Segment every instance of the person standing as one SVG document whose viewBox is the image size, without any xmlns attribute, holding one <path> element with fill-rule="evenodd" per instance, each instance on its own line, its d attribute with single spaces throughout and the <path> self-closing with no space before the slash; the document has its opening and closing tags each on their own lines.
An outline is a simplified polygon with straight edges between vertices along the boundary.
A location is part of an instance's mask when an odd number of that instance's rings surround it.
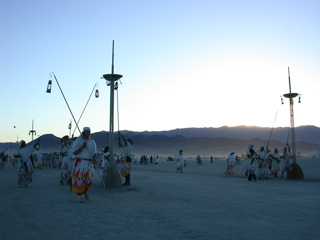
<svg viewBox="0 0 320 240">
<path fill-rule="evenodd" d="M 104 152 L 102 156 L 102 163 L 101 167 L 102 167 L 104 172 L 108 171 L 107 170 L 107 166 L 108 167 L 110 163 L 110 159 L 109 146 L 107 146 L 104 150 Z"/>
<path fill-rule="evenodd" d="M 275 148 L 273 153 L 271 155 L 272 164 L 271 171 L 274 176 L 274 177 L 278 177 L 277 173 L 279 172 L 280 168 L 280 162 L 281 162 L 280 158 L 280 154 L 278 152 L 278 148 Z"/>
<path fill-rule="evenodd" d="M 18 159 L 18 186 L 21 187 L 28 187 L 28 184 L 32 182 L 33 168 L 31 159 L 31 155 L 33 151 L 38 145 L 40 138 L 33 147 L 26 147 L 26 142 L 23 140 L 21 140 L 18 147 L 18 151 L 15 153 L 14 157 Z"/>
<path fill-rule="evenodd" d="M 268 179 L 268 161 L 267 163 L 268 158 L 268 154 L 267 150 L 264 149 L 264 146 L 261 146 L 259 152 L 257 154 L 257 158 L 259 162 L 259 169 L 258 173 L 259 179 L 266 178 L 264 179 Z"/>
<path fill-rule="evenodd" d="M 251 143 L 249 143 L 248 146 L 246 154 L 247 154 L 248 161 L 247 165 L 247 169 L 245 175 L 248 176 L 248 180 L 251 181 L 253 177 L 254 181 L 256 181 L 255 171 L 256 163 L 256 154 L 257 154 L 253 147 L 255 146 Z"/>
<path fill-rule="evenodd" d="M 133 141 L 130 139 L 126 139 L 118 130 L 118 142 L 119 146 L 121 149 L 120 170 L 120 173 L 122 177 L 125 177 L 125 183 L 123 183 L 123 186 L 129 186 L 131 185 L 130 180 L 130 174 L 132 158 L 132 149 Z M 121 143 L 121 139 L 123 140 L 124 144 Z"/>
<path fill-rule="evenodd" d="M 281 177 L 282 179 L 284 174 L 288 170 L 292 163 L 291 164 L 291 159 L 290 148 L 288 144 L 287 147 L 285 147 L 281 157 L 283 159 L 282 166 L 282 170 L 281 168 L 282 172 Z"/>
<path fill-rule="evenodd" d="M 63 181 L 66 180 L 68 180 L 68 167 L 69 159 L 68 154 L 69 142 L 69 138 L 66 134 L 61 140 L 60 152 L 61 164 L 61 176 L 60 185 L 63 185 Z"/>
<path fill-rule="evenodd" d="M 233 169 L 236 158 L 235 154 L 234 156 L 235 152 L 236 151 L 231 151 L 227 158 L 227 168 L 225 172 L 225 174 L 229 175 L 233 175 L 234 173 Z"/>
<path fill-rule="evenodd" d="M 179 154 L 177 156 L 177 172 L 181 171 L 179 172 L 183 173 L 184 161 L 183 151 L 181 150 L 179 150 Z"/>
<path fill-rule="evenodd" d="M 77 138 L 73 144 L 71 152 L 75 160 L 74 165 L 71 176 L 72 178 L 72 191 L 76 193 L 81 199 L 81 203 L 83 203 L 87 200 L 89 200 L 89 196 L 87 192 L 92 185 L 94 175 L 94 171 L 93 162 L 95 160 L 97 151 L 96 144 L 94 140 L 90 138 L 91 131 L 89 127 L 84 127 L 81 135 Z"/>
</svg>

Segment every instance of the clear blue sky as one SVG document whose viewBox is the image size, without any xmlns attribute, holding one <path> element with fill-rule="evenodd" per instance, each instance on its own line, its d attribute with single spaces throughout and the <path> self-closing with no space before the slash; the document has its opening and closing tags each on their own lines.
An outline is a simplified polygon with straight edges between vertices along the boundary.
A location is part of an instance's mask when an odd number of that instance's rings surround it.
<svg viewBox="0 0 320 240">
<path fill-rule="evenodd" d="M 59 137 L 69 134 L 68 125 L 72 118 L 55 81 L 50 95 L 45 92 L 50 72 L 54 72 L 77 120 L 80 116 L 95 83 L 99 83 L 100 98 L 92 98 L 80 122 L 80 127 L 91 126 L 92 132 L 109 131 L 109 117 L 110 91 L 104 80 L 100 79 L 103 74 L 111 73 L 111 62 L 112 40 L 115 40 L 115 73 L 124 75 L 119 90 L 120 130 L 153 131 L 192 127 L 213 127 L 242 125 L 272 127 L 277 112 L 275 127 L 287 127 L 289 123 L 289 102 L 286 98 L 284 106 L 280 104 L 280 95 L 289 92 L 287 68 L 290 66 L 292 91 L 302 94 L 302 104 L 295 103 L 295 124 L 320 126 L 319 113 L 320 65 L 320 1 L 303 0 L 299 1 L 213 1 L 164 1 L 54 0 L 0 0 L 0 40 L 1 120 L 0 142 L 22 140 L 31 141 L 29 134 L 33 118 L 37 135 L 51 133 Z M 115 130 L 119 129 L 115 118 Z"/>
</svg>

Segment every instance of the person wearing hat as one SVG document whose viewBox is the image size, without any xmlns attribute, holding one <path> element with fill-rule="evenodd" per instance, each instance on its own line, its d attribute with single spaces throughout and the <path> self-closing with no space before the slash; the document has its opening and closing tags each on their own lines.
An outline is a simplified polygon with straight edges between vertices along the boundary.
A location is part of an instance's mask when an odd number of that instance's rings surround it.
<svg viewBox="0 0 320 240">
<path fill-rule="evenodd" d="M 74 166 L 71 174 L 72 180 L 72 191 L 76 193 L 81 199 L 81 203 L 83 203 L 87 200 L 89 200 L 89 196 L 87 192 L 92 185 L 94 173 L 94 168 L 93 161 L 95 160 L 97 151 L 96 148 L 96 144 L 94 140 L 90 138 L 91 131 L 89 127 L 84 127 L 83 131 L 79 137 L 75 141 L 72 146 L 71 153 L 73 158 L 75 158 Z"/>
<path fill-rule="evenodd" d="M 236 158 L 235 154 L 234 156 L 235 152 L 236 151 L 231 151 L 227 158 L 227 168 L 225 172 L 225 174 L 229 175 L 233 175 L 234 173 L 233 169 Z"/>
<path fill-rule="evenodd" d="M 179 150 L 179 154 L 177 156 L 177 172 L 178 172 L 180 171 L 182 174 L 184 165 L 184 160 L 183 151 L 181 150 Z"/>
<path fill-rule="evenodd" d="M 126 139 L 118 130 L 118 144 L 121 149 L 120 169 L 120 173 L 122 177 L 125 177 L 125 181 L 123 184 L 123 186 L 129 186 L 131 185 L 130 180 L 131 176 L 130 174 L 132 158 L 132 149 L 133 141 L 130 139 Z M 121 143 L 121 139 L 123 140 L 124 144 Z"/>
</svg>

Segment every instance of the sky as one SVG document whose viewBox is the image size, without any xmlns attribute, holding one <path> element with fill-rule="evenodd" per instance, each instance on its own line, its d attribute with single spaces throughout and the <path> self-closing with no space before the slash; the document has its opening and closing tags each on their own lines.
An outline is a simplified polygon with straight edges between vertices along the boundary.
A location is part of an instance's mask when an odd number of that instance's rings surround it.
<svg viewBox="0 0 320 240">
<path fill-rule="evenodd" d="M 318 94 L 320 87 L 320 0 L 266 1 L 262 0 L 226 1 L 177 0 L 173 1 L 127 0 L 118 1 L 104 0 L 0 0 L 0 102 L 1 106 L 0 131 L 0 142 L 11 142 L 23 139 L 28 143 L 32 139 L 30 133 L 33 119 L 36 136 L 51 133 L 59 137 L 69 134 L 68 124 L 72 121 L 72 133 L 75 124 L 57 83 L 51 73 L 55 75 L 77 122 L 96 83 L 100 94 L 99 98 L 91 97 L 79 123 L 80 129 L 88 125 L 92 132 L 109 131 L 110 107 L 110 88 L 100 76 L 111 73 L 112 57 L 112 41 L 115 41 L 114 60 L 114 73 L 123 75 L 114 102 L 114 129 L 138 131 L 160 131 L 180 128 L 233 126 L 288 127 L 290 123 L 289 100 L 285 98 L 282 106 L 280 96 L 289 92 L 288 67 L 290 67 L 291 91 L 301 94 L 301 103 L 294 102 L 295 126 L 312 125 L 320 127 Z M 50 78 L 53 82 L 51 94 L 45 92 Z"/>
</svg>

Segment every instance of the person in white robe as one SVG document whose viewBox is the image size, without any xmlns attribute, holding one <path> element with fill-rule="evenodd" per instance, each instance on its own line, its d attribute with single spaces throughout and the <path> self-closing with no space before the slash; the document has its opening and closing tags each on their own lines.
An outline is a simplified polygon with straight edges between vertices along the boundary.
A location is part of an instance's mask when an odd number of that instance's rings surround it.
<svg viewBox="0 0 320 240">
<path fill-rule="evenodd" d="M 275 148 L 273 153 L 271 155 L 272 164 L 271 171 L 273 173 L 274 177 L 278 177 L 277 173 L 280 171 L 280 164 L 281 160 L 280 157 L 281 157 L 279 153 L 278 152 L 278 148 Z"/>
<path fill-rule="evenodd" d="M 183 173 L 184 163 L 185 163 L 184 159 L 183 152 L 182 150 L 179 150 L 179 154 L 177 156 L 177 172 L 181 171 L 179 172 Z"/>
<path fill-rule="evenodd" d="M 257 158 L 259 163 L 259 168 L 258 175 L 259 179 L 266 178 L 264 179 L 268 179 L 269 172 L 268 171 L 268 161 L 267 163 L 268 157 L 268 152 L 267 148 L 265 151 L 264 146 L 261 146 L 260 149 L 257 154 Z"/>
<path fill-rule="evenodd" d="M 18 151 L 14 154 L 14 157 L 17 158 L 18 162 L 18 186 L 21 187 L 28 187 L 28 183 L 29 185 L 32 181 L 33 169 L 31 158 L 30 158 L 33 151 L 37 146 L 40 140 L 39 138 L 38 140 L 34 146 L 26 146 L 26 142 L 23 140 L 21 140 L 18 147 Z"/>
<path fill-rule="evenodd" d="M 71 176 L 72 176 L 72 191 L 76 193 L 81 199 L 81 203 L 83 203 L 87 200 L 89 200 L 89 196 L 87 192 L 90 187 L 92 186 L 94 174 L 94 168 L 93 161 L 95 160 L 97 151 L 96 144 L 94 140 L 90 138 L 91 131 L 89 127 L 84 127 L 82 133 L 75 141 L 72 146 L 71 152 L 75 160 L 74 165 Z"/>
<path fill-rule="evenodd" d="M 236 160 L 235 151 L 231 151 L 227 158 L 227 167 L 225 171 L 225 174 L 229 175 L 233 175 L 234 173 L 234 169 L 233 171 L 234 165 Z"/>
</svg>

